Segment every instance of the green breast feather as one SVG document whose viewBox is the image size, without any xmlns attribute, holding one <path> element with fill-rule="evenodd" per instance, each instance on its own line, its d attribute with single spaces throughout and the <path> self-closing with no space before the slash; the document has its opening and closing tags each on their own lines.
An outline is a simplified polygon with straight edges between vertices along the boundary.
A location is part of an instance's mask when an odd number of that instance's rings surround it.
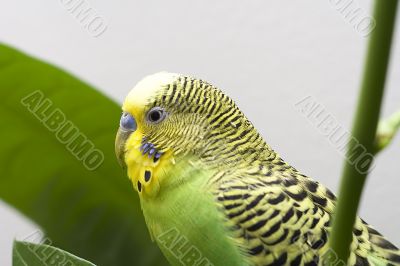
<svg viewBox="0 0 400 266">
<path fill-rule="evenodd" d="M 214 198 L 205 182 L 213 173 L 192 167 L 187 167 L 187 160 L 180 160 L 170 172 L 173 182 L 164 185 L 157 198 L 147 200 L 142 198 L 141 203 L 146 222 L 153 240 L 157 242 L 164 254 L 172 265 L 200 265 L 204 266 L 211 265 L 247 265 L 241 251 L 235 246 L 235 239 L 231 237 L 229 229 L 225 227 L 221 221 L 224 221 L 223 213 L 216 207 Z"/>
</svg>

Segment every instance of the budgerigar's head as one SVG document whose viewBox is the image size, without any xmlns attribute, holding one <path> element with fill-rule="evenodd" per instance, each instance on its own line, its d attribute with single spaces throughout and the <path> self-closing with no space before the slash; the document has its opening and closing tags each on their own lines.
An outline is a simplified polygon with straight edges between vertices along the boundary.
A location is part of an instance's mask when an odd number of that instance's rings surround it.
<svg viewBox="0 0 400 266">
<path fill-rule="evenodd" d="M 122 165 L 128 167 L 128 174 L 133 181 L 138 183 L 139 191 L 143 188 L 142 183 L 146 183 L 162 165 L 172 162 L 182 156 L 189 156 L 200 158 L 206 162 L 214 163 L 221 160 L 225 163 L 243 158 L 246 154 L 253 155 L 257 146 L 245 144 L 250 142 L 262 140 L 255 130 L 232 100 L 218 89 L 204 81 L 174 73 L 161 72 L 149 76 L 140 81 L 130 92 L 124 101 L 120 123 L 115 145 L 117 157 Z"/>
</svg>

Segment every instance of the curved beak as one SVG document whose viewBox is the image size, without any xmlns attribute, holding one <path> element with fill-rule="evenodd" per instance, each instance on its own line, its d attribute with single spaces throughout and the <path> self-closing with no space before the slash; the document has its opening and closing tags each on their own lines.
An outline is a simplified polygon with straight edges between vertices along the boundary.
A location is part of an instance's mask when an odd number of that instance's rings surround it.
<svg viewBox="0 0 400 266">
<path fill-rule="evenodd" d="M 124 170 L 126 168 L 125 157 L 125 144 L 130 135 L 134 131 L 127 131 L 119 127 L 116 137 L 115 144 L 115 153 L 119 163 Z"/>
</svg>

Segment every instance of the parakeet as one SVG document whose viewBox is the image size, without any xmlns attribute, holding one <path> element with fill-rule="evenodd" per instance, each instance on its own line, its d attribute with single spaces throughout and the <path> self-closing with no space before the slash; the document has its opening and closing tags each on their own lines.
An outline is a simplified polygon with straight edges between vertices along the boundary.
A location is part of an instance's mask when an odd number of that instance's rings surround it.
<svg viewBox="0 0 400 266">
<path fill-rule="evenodd" d="M 124 101 L 115 146 L 117 157 L 138 193 L 144 217 L 152 239 L 156 242 L 171 265 L 196 265 L 200 266 L 215 265 L 322 265 L 345 265 L 328 246 L 333 210 L 337 201 L 334 194 L 322 185 L 298 171 L 287 163 L 268 145 L 230 97 L 206 81 L 174 73 L 160 72 L 144 78 L 131 90 Z M 353 238 L 348 265 L 400 265 L 400 251 L 364 221 L 357 217 L 353 232 Z"/>
</svg>

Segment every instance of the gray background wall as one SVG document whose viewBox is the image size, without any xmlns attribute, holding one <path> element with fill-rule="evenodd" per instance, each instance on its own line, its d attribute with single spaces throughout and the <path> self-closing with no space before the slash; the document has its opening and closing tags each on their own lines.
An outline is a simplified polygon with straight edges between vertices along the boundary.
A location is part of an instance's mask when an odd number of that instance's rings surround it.
<svg viewBox="0 0 400 266">
<path fill-rule="evenodd" d="M 101 17 L 96 23 L 103 22 L 108 28 L 97 38 L 92 36 L 94 24 L 91 32 L 85 29 L 67 5 L 70 0 L 1 1 L 0 18 L 0 40 L 60 66 L 94 85 L 111 97 L 120 102 L 137 81 L 147 74 L 163 70 L 190 74 L 212 82 L 233 97 L 271 146 L 289 162 L 303 172 L 317 179 L 334 191 L 337 189 L 343 158 L 333 145 L 295 108 L 294 103 L 309 95 L 315 97 L 337 120 L 345 128 L 350 128 L 359 84 L 366 41 L 335 7 L 333 0 L 315 1 L 220 1 L 141 1 L 86 1 Z M 400 140 L 398 136 L 393 144 L 378 157 L 376 167 L 369 178 L 359 214 L 395 243 L 400 246 L 400 197 L 398 193 L 400 183 L 399 174 Z M 11 244 L 14 237 L 22 238 L 34 232 L 37 226 L 0 201 L 0 265 L 11 264 Z M 396 34 L 382 115 L 388 115 L 400 108 L 400 47 L 398 26 Z M 353 0 L 365 13 L 370 11 L 371 1 Z"/>
</svg>

